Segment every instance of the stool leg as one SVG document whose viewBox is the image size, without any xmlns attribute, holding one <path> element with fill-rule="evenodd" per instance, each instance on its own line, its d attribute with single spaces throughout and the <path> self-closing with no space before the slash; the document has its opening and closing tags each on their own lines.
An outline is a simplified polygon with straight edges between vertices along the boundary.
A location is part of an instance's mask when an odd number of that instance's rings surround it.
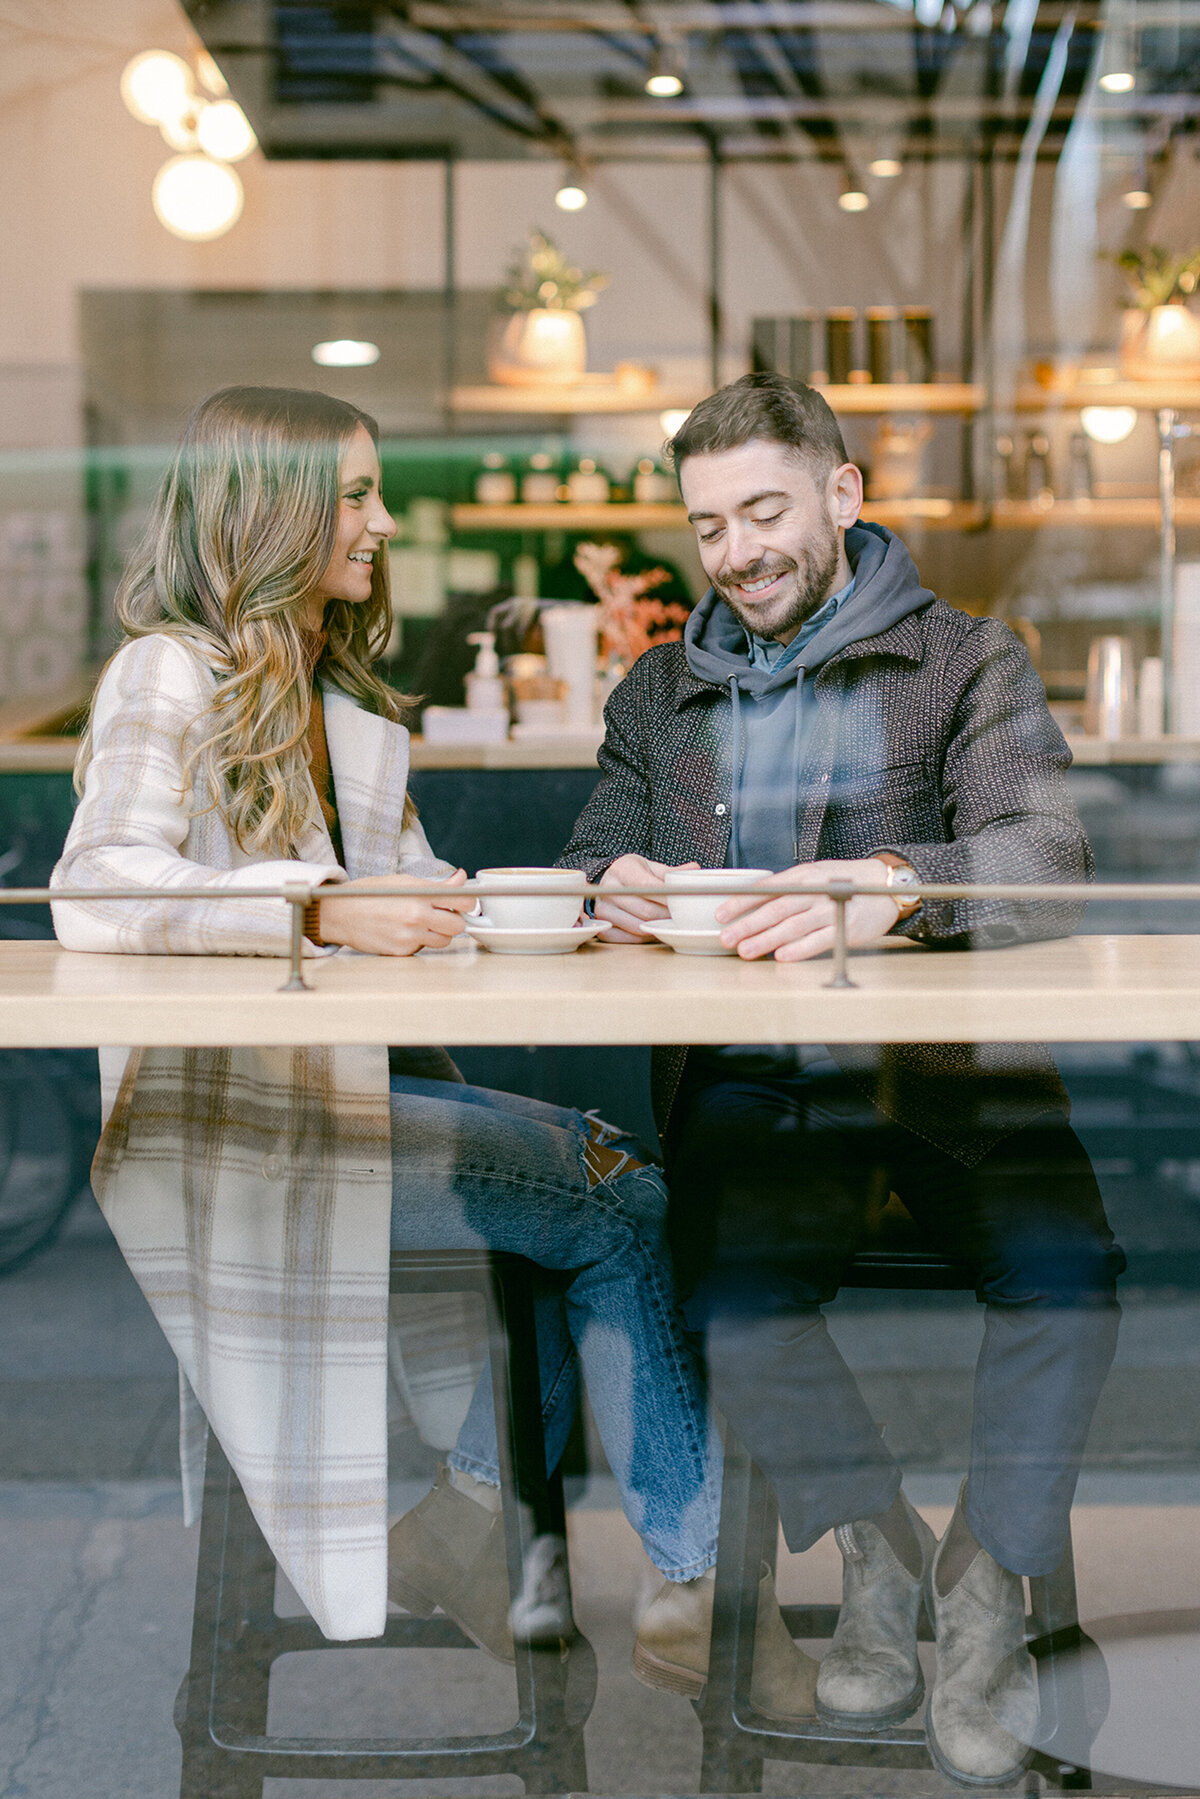
<svg viewBox="0 0 1200 1799">
<path fill-rule="evenodd" d="M 510 1586 L 514 1594 L 522 1590 L 530 1548 L 538 1536 L 565 1537 L 565 1511 L 560 1474 L 547 1475 L 531 1266 L 514 1258 L 494 1257 L 495 1295 L 491 1353 L 495 1413 L 502 1472 Z M 522 1710 L 532 1715 L 535 1736 L 525 1751 L 520 1771 L 528 1793 L 586 1791 L 587 1777 L 583 1728 L 595 1695 L 595 1664 L 590 1645 L 577 1638 L 568 1615 L 568 1632 L 558 1645 L 518 1648 L 517 1678 Z"/>
<path fill-rule="evenodd" d="M 766 1482 L 732 1432 L 726 1428 L 722 1497 L 708 1681 L 698 1707 L 704 1736 L 699 1790 L 704 1793 L 741 1793 L 761 1790 L 764 1757 L 751 1747 L 752 1739 L 739 1727 L 739 1717 L 748 1706 L 765 1518 L 771 1508 Z"/>
<path fill-rule="evenodd" d="M 180 1799 L 261 1799 L 263 1781 L 252 1760 L 219 1749 L 212 1733 L 223 1703 L 232 1700 L 238 1728 L 256 1732 L 266 1731 L 270 1662 L 251 1652 L 229 1628 L 229 1581 L 231 1560 L 242 1564 L 233 1585 L 241 1598 L 253 1600 L 256 1610 L 265 1602 L 273 1609 L 275 1566 L 218 1442 L 209 1432 L 189 1669 L 177 1706 L 176 1721 L 183 1749 Z M 257 1538 L 263 1554 L 253 1560 L 253 1536 Z"/>
<path fill-rule="evenodd" d="M 1066 1791 L 1086 1791 L 1092 1786 L 1089 1767 L 1075 1758 L 1090 1747 L 1094 1733 L 1088 1715 L 1085 1660 L 1088 1655 L 1099 1655 L 1099 1649 L 1080 1630 L 1072 1544 L 1070 1540 L 1062 1562 L 1052 1575 L 1030 1580 L 1031 1634 L 1042 1645 L 1036 1664 L 1043 1733 L 1039 1762 L 1049 1766 L 1054 1784 Z M 1064 1736 L 1073 1753 L 1063 1760 L 1056 1745 Z"/>
</svg>

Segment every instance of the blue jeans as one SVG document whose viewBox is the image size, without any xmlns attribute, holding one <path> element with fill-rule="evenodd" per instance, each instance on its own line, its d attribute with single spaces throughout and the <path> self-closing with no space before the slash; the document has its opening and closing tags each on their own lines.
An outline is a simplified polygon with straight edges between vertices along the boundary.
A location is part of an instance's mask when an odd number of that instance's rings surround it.
<svg viewBox="0 0 1200 1799">
<path fill-rule="evenodd" d="M 579 1365 L 625 1511 L 653 1561 L 668 1579 L 691 1580 L 715 1561 L 720 1498 L 720 1435 L 710 1428 L 704 1384 L 677 1311 L 666 1234 L 666 1194 L 659 1170 L 645 1165 L 600 1177 L 587 1158 L 597 1133 L 582 1114 L 517 1096 L 441 1080 L 392 1075 L 393 1249 L 487 1248 L 521 1254 L 551 1273 L 535 1302 L 548 1466 L 560 1459 L 575 1412 Z M 500 1475 L 490 1383 L 485 1370 L 450 1458 L 451 1465 L 495 1485 Z M 610 1127 L 599 1127 L 611 1149 L 637 1154 L 639 1145 Z"/>
</svg>

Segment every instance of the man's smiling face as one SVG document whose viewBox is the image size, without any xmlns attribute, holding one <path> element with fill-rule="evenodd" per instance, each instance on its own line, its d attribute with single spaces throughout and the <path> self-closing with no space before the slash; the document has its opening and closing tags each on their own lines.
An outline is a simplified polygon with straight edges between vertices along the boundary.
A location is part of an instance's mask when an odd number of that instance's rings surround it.
<svg viewBox="0 0 1200 1799">
<path fill-rule="evenodd" d="M 680 470 L 680 486 L 697 538 L 701 561 L 712 585 L 748 631 L 787 643 L 833 592 L 850 582 L 851 573 L 844 549 L 844 530 L 856 520 L 862 503 L 862 476 L 852 464 L 841 464 L 822 481 L 782 443 L 755 439 L 730 450 L 698 453 L 686 458 Z"/>
</svg>

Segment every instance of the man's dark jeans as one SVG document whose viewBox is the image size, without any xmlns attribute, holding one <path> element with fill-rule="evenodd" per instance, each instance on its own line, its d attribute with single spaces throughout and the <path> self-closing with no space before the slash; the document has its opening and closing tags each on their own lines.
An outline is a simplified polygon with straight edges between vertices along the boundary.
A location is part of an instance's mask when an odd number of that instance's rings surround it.
<svg viewBox="0 0 1200 1799">
<path fill-rule="evenodd" d="M 872 1218 L 895 1192 L 931 1246 L 966 1265 L 987 1315 L 976 1375 L 966 1519 L 976 1538 L 1003 1566 L 1021 1575 L 1048 1575 L 1062 1560 L 1079 1466 L 1094 1407 L 1114 1354 L 1119 1317 L 1114 1285 L 1125 1261 L 1109 1229 L 1090 1163 L 1075 1134 L 1058 1118 L 1014 1131 L 971 1169 L 881 1115 L 830 1062 L 788 1078 L 714 1079 L 712 1060 L 688 1069 L 673 1118 L 668 1157 L 673 1249 L 689 1324 L 704 1335 L 714 1398 L 776 1488 L 786 1542 L 802 1551 L 835 1525 L 886 1511 L 899 1489 L 900 1472 L 826 1328 L 820 1307 L 836 1295 L 852 1255 L 869 1237 Z"/>
</svg>

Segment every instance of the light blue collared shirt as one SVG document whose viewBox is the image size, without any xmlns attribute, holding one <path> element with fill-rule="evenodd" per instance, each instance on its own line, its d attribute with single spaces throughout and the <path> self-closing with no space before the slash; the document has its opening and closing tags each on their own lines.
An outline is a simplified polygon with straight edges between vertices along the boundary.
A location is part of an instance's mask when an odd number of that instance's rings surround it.
<svg viewBox="0 0 1200 1799">
<path fill-rule="evenodd" d="M 852 574 L 850 581 L 841 589 L 830 597 L 801 627 L 789 644 L 783 645 L 776 640 L 749 633 L 750 657 L 751 666 L 764 672 L 773 672 L 791 662 L 834 616 L 839 608 L 852 595 L 856 577 Z"/>
</svg>

